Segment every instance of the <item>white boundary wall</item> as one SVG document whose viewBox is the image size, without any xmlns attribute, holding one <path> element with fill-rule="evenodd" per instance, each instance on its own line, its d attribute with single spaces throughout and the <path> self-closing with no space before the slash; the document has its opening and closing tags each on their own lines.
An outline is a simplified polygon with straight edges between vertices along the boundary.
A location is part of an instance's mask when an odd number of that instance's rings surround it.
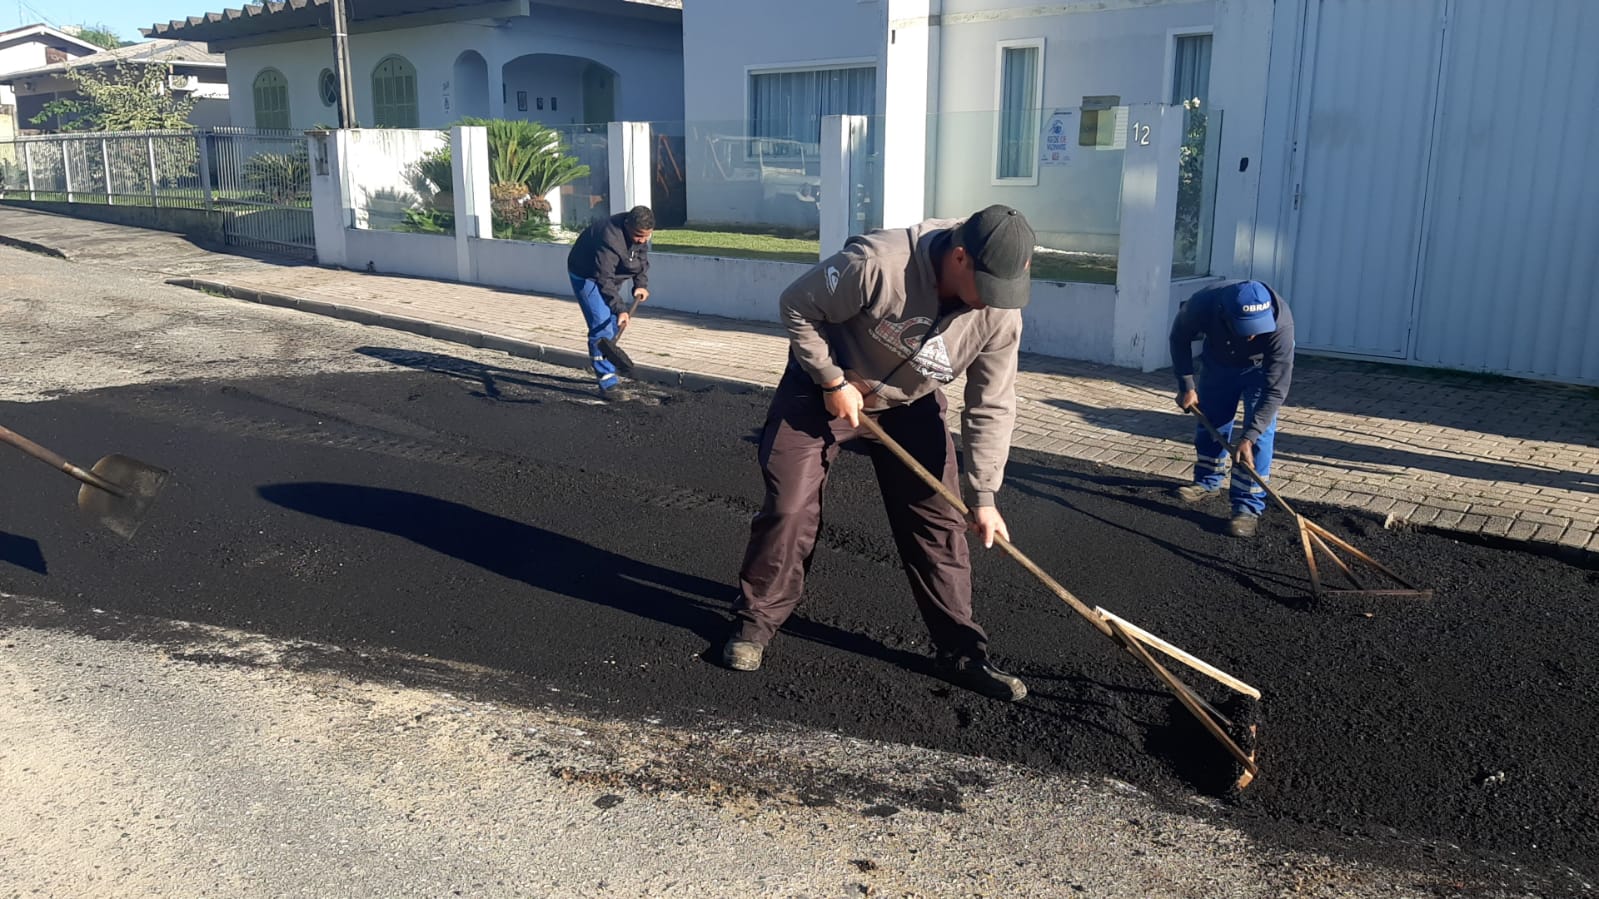
<svg viewBox="0 0 1599 899">
<path fill-rule="evenodd" d="M 1154 370 L 1170 364 L 1165 333 L 1178 303 L 1214 279 L 1171 281 L 1171 220 L 1177 166 L 1146 157 L 1132 172 L 1139 189 L 1128 191 L 1123 226 L 1145 228 L 1163 239 L 1124 240 L 1118 285 L 1034 281 L 1032 302 L 1024 312 L 1023 352 Z M 466 232 L 453 237 L 354 229 L 348 184 L 351 176 L 341 161 L 341 152 L 349 153 L 349 132 L 312 137 L 313 183 L 319 257 L 323 263 L 357 270 L 477 283 L 559 297 L 571 295 L 566 264 L 569 245 L 497 240 Z M 651 251 L 651 306 L 739 320 L 776 322 L 779 293 L 808 269 L 806 264 L 655 252 Z M 454 188 L 458 221 L 464 222 L 487 207 L 487 164 L 478 163 L 467 176 L 458 166 Z M 1157 109 L 1147 108 L 1139 111 L 1158 126 L 1150 155 L 1176 152 L 1172 139 L 1159 140 Z M 480 139 L 475 128 L 457 128 L 451 135 L 458 144 Z M 574 329 L 582 323 L 574 302 Z"/>
</svg>

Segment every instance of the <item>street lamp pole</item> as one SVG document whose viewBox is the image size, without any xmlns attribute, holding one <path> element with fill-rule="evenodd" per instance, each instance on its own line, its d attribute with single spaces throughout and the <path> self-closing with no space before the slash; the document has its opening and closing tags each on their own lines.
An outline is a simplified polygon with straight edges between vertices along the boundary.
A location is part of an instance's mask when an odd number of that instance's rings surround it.
<svg viewBox="0 0 1599 899">
<path fill-rule="evenodd" d="M 333 16 L 333 29 L 336 75 L 338 87 L 339 128 L 357 128 L 349 49 L 348 0 L 331 0 Z"/>
</svg>

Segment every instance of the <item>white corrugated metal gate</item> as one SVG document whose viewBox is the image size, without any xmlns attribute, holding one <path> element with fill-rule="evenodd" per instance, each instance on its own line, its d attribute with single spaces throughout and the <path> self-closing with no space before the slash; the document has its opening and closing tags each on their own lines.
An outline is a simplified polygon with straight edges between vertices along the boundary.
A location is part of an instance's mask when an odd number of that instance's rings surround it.
<svg viewBox="0 0 1599 899">
<path fill-rule="evenodd" d="M 1284 280 L 1305 348 L 1576 382 L 1599 383 L 1599 121 L 1599 0 L 1308 0 L 1304 23 L 1293 165 L 1290 174 L 1292 251 Z"/>
</svg>

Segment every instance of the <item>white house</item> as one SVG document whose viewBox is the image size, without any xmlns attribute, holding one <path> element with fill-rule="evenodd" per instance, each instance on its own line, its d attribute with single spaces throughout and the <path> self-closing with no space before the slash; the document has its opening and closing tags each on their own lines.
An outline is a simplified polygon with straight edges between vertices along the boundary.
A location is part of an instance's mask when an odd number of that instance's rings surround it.
<svg viewBox="0 0 1599 899">
<path fill-rule="evenodd" d="M 1082 2 L 1045 6 L 963 0 L 817 0 L 779 29 L 769 26 L 784 5 L 774 0 L 696 0 L 685 8 L 685 110 L 691 126 L 701 122 L 738 123 L 750 137 L 792 140 L 802 147 L 818 140 L 823 115 L 867 115 L 878 179 L 873 223 L 923 215 L 960 215 L 992 202 L 1006 202 L 1028 213 L 1045 247 L 1115 255 L 1121 155 L 1110 140 L 1119 121 L 1114 109 L 1130 104 L 1204 98 L 1215 2 Z M 1076 154 L 1071 165 L 1038 166 L 1032 158 L 1045 112 L 1104 107 L 1104 128 L 1082 127 L 1087 140 L 1108 145 Z M 773 218 L 735 195 L 698 161 L 691 141 L 689 167 L 702 181 L 689 190 L 690 220 Z M 1002 163 L 994 147 L 1006 139 L 1012 158 Z"/>
<path fill-rule="evenodd" d="M 7 88 L 16 92 L 21 128 L 29 129 L 31 120 L 50 101 L 78 96 L 77 84 L 67 76 L 70 70 L 90 70 L 109 71 L 121 66 L 165 65 L 170 69 L 163 90 L 189 97 L 195 101 L 188 118 L 189 123 L 197 127 L 227 126 L 230 122 L 229 91 L 224 59 L 221 55 L 209 53 L 203 45 L 177 40 L 153 40 L 127 46 L 104 50 L 0 76 Z M 60 122 L 47 122 L 31 126 L 46 131 L 58 130 Z"/>
<path fill-rule="evenodd" d="M 98 52 L 101 48 L 75 36 L 43 24 L 35 24 L 0 32 L 0 80 L 12 73 L 68 61 Z M 8 139 L 22 123 L 37 113 L 37 108 L 32 108 L 24 114 L 17 109 L 17 96 L 10 86 L 0 81 L 0 138 Z"/>
<path fill-rule="evenodd" d="M 1586 383 L 1599 383 L 1599 168 L 1589 162 L 1599 142 L 1592 102 L 1599 91 L 1599 2 L 1573 0 L 1056 0 L 811 0 L 802 9 L 778 0 L 690 0 L 684 17 L 685 109 L 688 122 L 742 122 L 747 136 L 806 144 L 818 140 L 822 115 L 866 115 L 879 153 L 874 218 L 887 225 L 965 213 L 991 202 L 1008 202 L 1029 214 L 1045 247 L 1091 253 L 1115 250 L 1125 147 L 1144 136 L 1127 107 L 1199 99 L 1205 115 L 1203 188 L 1189 199 L 1203 231 L 1192 270 L 1269 280 L 1294 304 L 1301 350 Z M 689 219 L 713 220 L 749 207 L 696 189 L 690 180 Z M 703 172 L 690 143 L 689 170 Z"/>
<path fill-rule="evenodd" d="M 682 119 L 681 1 L 677 0 L 389 0 L 351 4 L 349 50 L 358 125 L 439 129 L 465 116 L 525 119 L 552 125 Z M 227 58 L 235 125 L 268 129 L 304 129 L 338 124 L 330 0 L 291 0 L 206 14 L 145 29 L 145 35 L 204 41 Z"/>
</svg>

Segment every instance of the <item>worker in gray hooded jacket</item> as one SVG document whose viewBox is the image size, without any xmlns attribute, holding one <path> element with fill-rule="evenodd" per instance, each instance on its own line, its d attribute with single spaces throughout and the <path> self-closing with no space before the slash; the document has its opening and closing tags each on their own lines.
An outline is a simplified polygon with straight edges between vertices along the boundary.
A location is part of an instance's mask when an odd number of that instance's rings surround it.
<svg viewBox="0 0 1599 899">
<path fill-rule="evenodd" d="M 928 627 L 944 678 L 997 699 L 1018 700 L 1027 695 L 1023 681 L 995 667 L 988 658 L 986 633 L 973 621 L 968 529 L 990 547 L 996 535 L 1010 538 L 996 504 L 1012 436 L 1022 309 L 1030 298 L 1034 232 L 1020 212 L 993 205 L 964 220 L 939 220 L 852 237 L 841 251 L 818 264 L 781 294 L 781 317 L 790 336 L 790 362 L 774 394 L 757 453 L 766 485 L 763 506 L 752 522 L 734 610 L 734 629 L 723 649 L 723 662 L 736 670 L 756 670 L 766 646 L 800 601 L 820 522 L 823 488 L 840 443 L 862 436 L 859 418 L 867 414 L 953 492 L 962 490 L 942 386 L 966 373 L 963 431 L 967 463 L 964 491 L 973 516 L 969 522 L 883 446 L 866 438 L 888 516 L 915 601 Z"/>
</svg>

